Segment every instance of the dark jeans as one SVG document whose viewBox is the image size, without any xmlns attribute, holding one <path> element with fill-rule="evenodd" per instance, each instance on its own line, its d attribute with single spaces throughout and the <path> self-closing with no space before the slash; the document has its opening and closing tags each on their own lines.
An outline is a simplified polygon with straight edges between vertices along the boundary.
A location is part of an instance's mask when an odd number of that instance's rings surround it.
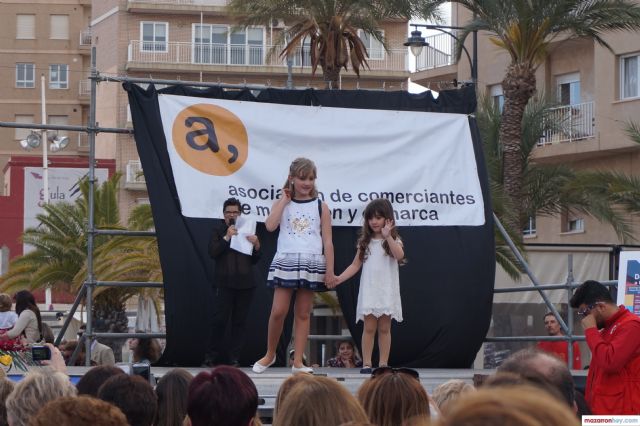
<svg viewBox="0 0 640 426">
<path fill-rule="evenodd" d="M 244 342 L 246 323 L 248 314 L 255 288 L 245 289 L 214 288 L 215 300 L 213 308 L 211 340 L 210 340 L 207 353 L 207 360 L 216 363 L 220 363 L 229 362 L 233 363 L 238 361 L 239 354 Z M 225 344 L 225 335 L 229 321 L 231 326 L 229 343 Z"/>
</svg>

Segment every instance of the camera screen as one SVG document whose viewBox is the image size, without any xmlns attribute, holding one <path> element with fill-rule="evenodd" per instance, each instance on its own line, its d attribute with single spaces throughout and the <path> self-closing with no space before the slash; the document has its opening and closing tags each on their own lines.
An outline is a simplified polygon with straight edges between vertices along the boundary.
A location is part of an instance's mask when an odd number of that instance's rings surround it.
<svg viewBox="0 0 640 426">
<path fill-rule="evenodd" d="M 142 377 L 149 382 L 150 378 L 150 365 L 146 363 L 138 363 L 132 365 L 132 374 L 141 376 Z"/>
<path fill-rule="evenodd" d="M 31 351 L 32 353 L 32 359 L 35 361 L 49 360 L 51 358 L 51 354 L 50 349 L 46 346 L 33 346 Z"/>
</svg>

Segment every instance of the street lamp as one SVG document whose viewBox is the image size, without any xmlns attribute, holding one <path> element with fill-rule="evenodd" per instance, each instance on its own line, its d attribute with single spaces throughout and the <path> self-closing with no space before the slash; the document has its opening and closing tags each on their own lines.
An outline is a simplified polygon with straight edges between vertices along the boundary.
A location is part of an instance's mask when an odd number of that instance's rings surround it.
<svg viewBox="0 0 640 426">
<path fill-rule="evenodd" d="M 409 24 L 415 28 L 411 33 L 404 45 L 409 47 L 413 55 L 417 58 L 420 54 L 424 46 L 429 46 L 418 27 L 421 27 L 432 30 L 436 30 L 449 35 L 455 40 L 467 56 L 470 65 L 472 82 L 475 87 L 477 84 L 477 31 L 473 31 L 473 60 L 467 49 L 457 36 L 449 30 L 460 30 L 464 29 L 463 27 L 443 26 L 439 25 L 419 24 Z"/>
<path fill-rule="evenodd" d="M 66 136 L 59 136 L 56 134 L 47 136 L 47 141 L 49 144 L 49 151 L 53 152 L 57 152 L 62 150 L 66 148 L 69 142 L 69 138 Z M 30 151 L 41 146 L 41 135 L 34 131 L 30 131 L 32 132 L 24 139 L 20 141 L 20 144 L 23 149 L 27 151 Z"/>
</svg>

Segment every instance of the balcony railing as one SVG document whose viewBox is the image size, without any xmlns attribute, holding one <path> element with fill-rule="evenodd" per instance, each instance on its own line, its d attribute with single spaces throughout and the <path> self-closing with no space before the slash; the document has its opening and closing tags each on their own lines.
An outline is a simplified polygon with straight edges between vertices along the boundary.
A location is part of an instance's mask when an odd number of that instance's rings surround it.
<svg viewBox="0 0 640 426">
<path fill-rule="evenodd" d="M 581 103 L 554 108 L 550 110 L 544 120 L 550 120 L 552 124 L 544 127 L 551 129 L 546 131 L 540 139 L 538 143 L 539 146 L 550 144 L 576 141 L 594 137 L 595 135 L 595 107 L 594 102 Z"/>
<path fill-rule="evenodd" d="M 146 183 L 142 168 L 140 160 L 129 160 L 126 166 L 126 184 L 142 184 Z"/>
<path fill-rule="evenodd" d="M 79 80 L 79 96 L 90 96 L 91 81 L 87 79 L 83 80 Z"/>
<path fill-rule="evenodd" d="M 130 41 L 128 52 L 128 62 L 154 64 L 192 64 L 234 66 L 281 66 L 286 67 L 286 58 L 281 58 L 278 53 L 270 54 L 271 46 L 255 45 L 212 44 L 181 42 L 142 42 L 138 40 Z M 368 63 L 372 70 L 407 71 L 407 49 L 393 49 L 388 52 L 380 51 L 370 52 Z M 310 57 L 306 48 L 304 61 L 301 55 L 301 49 L 298 49 L 294 57 L 294 66 L 310 67 Z"/>
<path fill-rule="evenodd" d="M 129 0 L 132 2 L 139 3 L 160 4 L 183 5 L 196 5 L 219 6 L 225 6 L 228 4 L 228 0 Z"/>
<path fill-rule="evenodd" d="M 78 148 L 80 151 L 84 151 L 88 150 L 89 146 L 88 138 L 88 134 L 83 132 L 79 132 L 78 135 Z"/>
<path fill-rule="evenodd" d="M 79 42 L 80 46 L 91 46 L 92 42 L 92 33 L 90 29 L 86 29 L 82 31 L 81 30 L 80 35 Z"/>
<path fill-rule="evenodd" d="M 443 33 L 425 37 L 426 40 L 429 45 L 424 47 L 421 53 L 416 59 L 416 71 L 427 70 L 447 66 L 456 63 L 455 56 L 456 40 L 448 34 Z"/>
</svg>

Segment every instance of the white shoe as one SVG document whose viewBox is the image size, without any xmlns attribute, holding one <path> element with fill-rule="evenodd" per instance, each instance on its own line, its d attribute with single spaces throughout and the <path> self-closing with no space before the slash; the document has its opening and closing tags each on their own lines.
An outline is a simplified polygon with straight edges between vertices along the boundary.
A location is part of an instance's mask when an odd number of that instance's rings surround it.
<svg viewBox="0 0 640 426">
<path fill-rule="evenodd" d="M 268 365 L 264 366 L 255 361 L 254 365 L 252 367 L 253 372 L 260 374 L 264 372 L 275 363 L 277 357 L 275 356 L 274 355 L 273 359 Z"/>
<path fill-rule="evenodd" d="M 311 367 L 303 366 L 299 368 L 298 368 L 294 366 L 293 365 L 291 369 L 293 374 L 302 373 L 304 373 L 313 374 L 314 370 Z"/>
</svg>

